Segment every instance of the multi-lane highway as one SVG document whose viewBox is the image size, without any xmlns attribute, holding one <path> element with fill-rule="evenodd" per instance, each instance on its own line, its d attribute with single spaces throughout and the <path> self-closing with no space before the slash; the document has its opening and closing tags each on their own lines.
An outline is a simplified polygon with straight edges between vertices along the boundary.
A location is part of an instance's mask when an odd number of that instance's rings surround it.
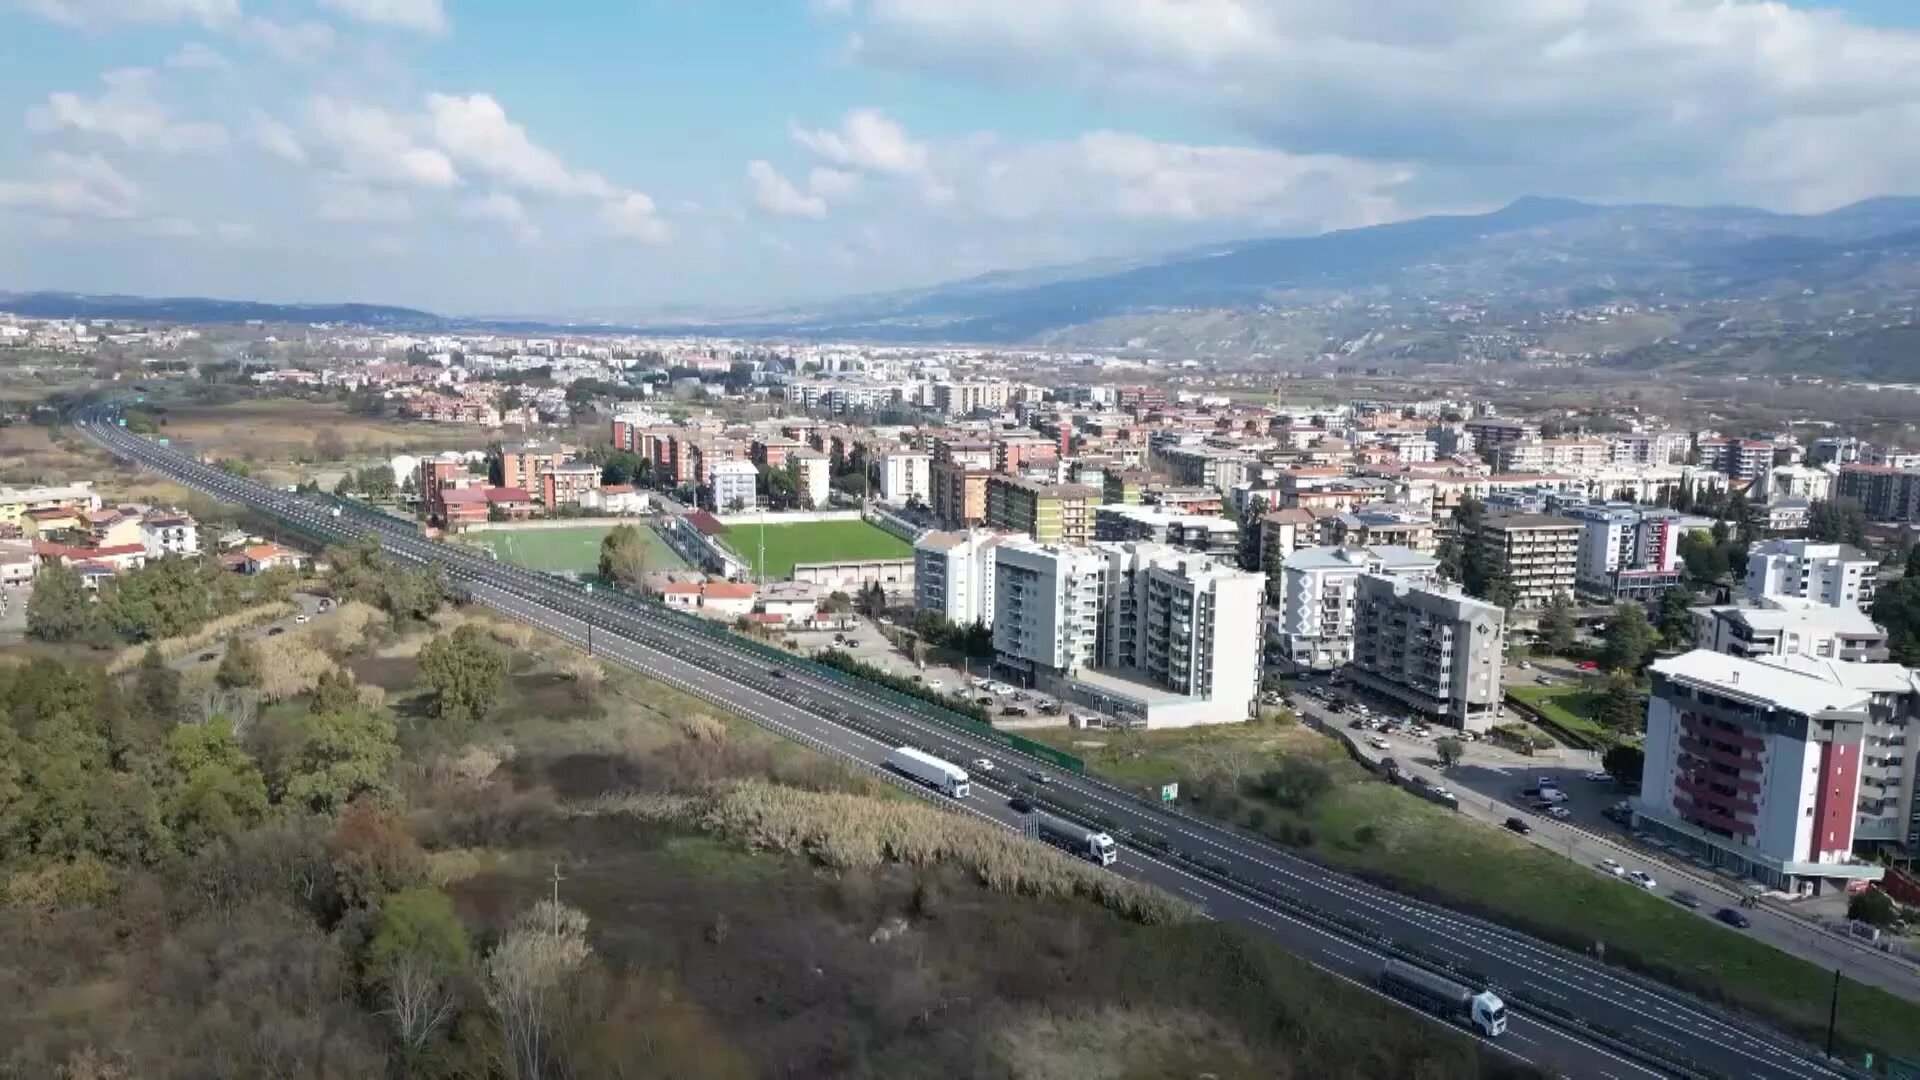
<svg viewBox="0 0 1920 1080">
<path fill-rule="evenodd" d="M 1115 870 L 1185 897 L 1210 916 L 1252 925 L 1304 959 L 1370 989 L 1386 953 L 1403 948 L 1494 986 L 1510 1004 L 1510 1028 L 1490 1051 L 1510 1054 L 1571 1077 L 1629 1078 L 1689 1073 L 1766 1079 L 1857 1075 L 1796 1040 L 1692 998 L 1545 942 L 1329 871 L 1252 834 L 1145 802 L 1109 784 L 1047 768 L 1046 803 L 1112 831 L 1125 848 Z M 1005 805 L 1006 786 L 1040 765 L 873 689 L 825 675 L 802 661 L 769 660 L 738 643 L 691 631 L 680 616 L 494 561 L 483 552 L 426 539 L 409 522 L 278 492 L 194 461 L 113 426 L 111 408 L 102 405 L 77 417 L 85 434 L 113 452 L 226 501 L 244 504 L 324 541 L 374 533 L 394 557 L 440 568 L 479 602 L 592 650 L 835 756 L 877 767 L 890 747 L 907 743 L 958 763 L 989 757 L 999 766 L 956 808 L 1011 827 L 1018 819 Z"/>
</svg>

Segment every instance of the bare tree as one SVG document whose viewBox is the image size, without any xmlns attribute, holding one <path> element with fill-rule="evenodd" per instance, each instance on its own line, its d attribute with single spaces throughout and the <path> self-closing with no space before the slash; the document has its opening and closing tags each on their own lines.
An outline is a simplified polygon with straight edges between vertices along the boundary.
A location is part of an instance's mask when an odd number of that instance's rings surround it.
<svg viewBox="0 0 1920 1080">
<path fill-rule="evenodd" d="M 587 915 L 556 901 L 541 901 L 522 915 L 487 960 L 487 1000 L 499 1019 L 507 1072 L 518 1080 L 537 1080 L 546 1074 L 551 1051 L 549 1039 L 559 992 L 581 966 L 591 951 L 586 939 Z"/>
<path fill-rule="evenodd" d="M 455 996 L 448 981 L 427 958 L 409 953 L 396 958 L 388 971 L 384 988 L 387 1001 L 385 1014 L 392 1019 L 397 1039 L 409 1058 L 418 1053 L 453 1015 L 456 1004 Z"/>
</svg>

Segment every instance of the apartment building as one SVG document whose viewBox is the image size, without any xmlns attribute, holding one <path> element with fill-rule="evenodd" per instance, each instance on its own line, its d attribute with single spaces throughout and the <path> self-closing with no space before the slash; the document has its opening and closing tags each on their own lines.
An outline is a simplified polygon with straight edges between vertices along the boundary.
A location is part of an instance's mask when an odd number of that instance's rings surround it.
<svg viewBox="0 0 1920 1080">
<path fill-rule="evenodd" d="M 1559 440 L 1524 439 L 1500 443 L 1496 446 L 1492 463 L 1496 471 L 1504 473 L 1537 473 L 1601 468 L 1610 464 L 1611 450 L 1607 443 L 1599 440 Z"/>
<path fill-rule="evenodd" d="M 1462 426 L 1471 449 L 1491 464 L 1495 459 L 1500 447 L 1506 444 L 1539 438 L 1538 426 L 1527 422 L 1501 417 L 1482 417 L 1466 421 Z"/>
<path fill-rule="evenodd" d="M 1140 470 L 1119 469 L 1106 471 L 1103 475 L 1101 488 L 1103 504 L 1138 504 L 1142 502 L 1142 493 L 1151 479 L 1150 474 Z"/>
<path fill-rule="evenodd" d="M 1784 891 L 1819 893 L 1824 887 L 1880 879 L 1883 868 L 1856 860 L 1853 851 L 1862 804 L 1865 746 L 1869 725 L 1891 730 L 1895 715 L 1876 723 L 1873 691 L 1850 684 L 1844 670 L 1855 665 L 1776 658 L 1763 662 L 1696 650 L 1654 663 L 1647 716 L 1646 757 L 1641 794 L 1633 800 L 1636 826 L 1689 854 Z M 1886 816 L 1879 798 L 1870 803 L 1875 822 Z M 1882 779 L 1889 770 L 1876 765 L 1873 775 Z"/>
<path fill-rule="evenodd" d="M 541 469 L 538 490 L 540 501 L 550 511 L 561 506 L 579 506 L 589 501 L 600 486 L 602 472 L 599 466 L 582 462 L 565 462 Z"/>
<path fill-rule="evenodd" d="M 994 620 L 996 550 L 1011 537 L 1007 534 L 980 529 L 964 531 L 929 531 L 915 543 L 915 609 L 933 612 L 958 626 L 978 622 L 991 626 Z"/>
<path fill-rule="evenodd" d="M 808 508 L 818 508 L 828 504 L 831 493 L 831 473 L 829 457 L 825 453 L 806 447 L 801 447 L 788 454 L 788 467 L 794 470 L 797 483 L 797 493 L 802 506 Z"/>
<path fill-rule="evenodd" d="M 1438 575 L 1438 559 L 1400 547 L 1361 548 L 1315 547 L 1294 551 L 1279 569 L 1279 611 L 1275 630 L 1281 651 L 1298 669 L 1331 670 L 1353 659 L 1353 631 L 1358 579 L 1367 573 L 1395 577 L 1421 584 L 1431 583 Z"/>
<path fill-rule="evenodd" d="M 1667 465 L 1685 462 L 1692 440 L 1687 433 L 1679 431 L 1639 432 L 1613 435 L 1610 439 L 1610 462 L 1615 465 Z"/>
<path fill-rule="evenodd" d="M 710 504 L 715 512 L 723 512 L 754 509 L 758 504 L 758 469 L 749 461 L 725 459 L 712 461 L 707 468 L 706 481 Z"/>
<path fill-rule="evenodd" d="M 1029 685 L 1059 679 L 1096 664 L 1107 560 L 1102 554 L 1086 547 L 1036 543 L 1029 539 L 1017 538 L 998 545 L 994 553 L 993 634 L 997 669 Z"/>
<path fill-rule="evenodd" d="M 1765 440 L 1709 437 L 1698 440 L 1696 444 L 1700 466 L 1738 480 L 1754 481 L 1774 466 L 1775 443 Z"/>
<path fill-rule="evenodd" d="M 1499 721 L 1502 701 L 1501 681 L 1505 650 L 1505 612 L 1500 607 L 1464 596 L 1456 587 L 1440 583 L 1420 584 L 1393 575 L 1363 574 L 1356 580 L 1352 662 L 1346 669 L 1349 678 L 1437 722 L 1466 731 L 1483 732 Z"/>
<path fill-rule="evenodd" d="M 931 494 L 931 457 L 927 452 L 896 450 L 879 455 L 877 465 L 879 476 L 879 497 L 881 502 L 893 505 L 904 505 L 912 501 L 929 502 Z"/>
<path fill-rule="evenodd" d="M 570 450 L 556 442 L 538 440 L 503 444 L 499 457 L 500 469 L 499 486 L 538 491 L 541 487 L 539 476 L 543 470 L 559 466 L 566 461 Z"/>
<path fill-rule="evenodd" d="M 27 512 L 51 509 L 67 510 L 79 514 L 97 510 L 102 506 L 99 496 L 91 490 L 91 484 L 77 484 L 18 488 L 0 487 L 0 524 L 20 528 Z"/>
<path fill-rule="evenodd" d="M 971 416 L 978 412 L 997 413 L 1005 409 L 1011 399 L 1012 391 L 1010 384 L 1004 381 L 937 381 L 932 386 L 932 407 L 948 417 L 961 418 Z"/>
<path fill-rule="evenodd" d="M 1573 595 L 1576 585 L 1582 523 L 1567 518 L 1540 514 L 1489 514 L 1483 517 L 1470 542 L 1479 546 L 1489 565 L 1510 583 L 1515 607 L 1544 607 L 1555 595 Z"/>
<path fill-rule="evenodd" d="M 1025 534 L 1042 544 L 1084 545 L 1092 540 L 1093 508 L 1100 501 L 1097 489 L 1080 485 L 1048 484 L 995 474 L 986 481 L 986 523 L 988 527 Z"/>
<path fill-rule="evenodd" d="M 1646 602 L 1681 584 L 1682 576 L 1678 547 L 1680 532 L 1677 511 L 1626 504 L 1566 505 L 1559 513 L 1581 525 L 1577 556 L 1576 587 L 1580 593 L 1613 602 L 1632 601 Z"/>
<path fill-rule="evenodd" d="M 944 527 L 958 529 L 978 526 L 986 520 L 987 484 L 993 472 L 954 461 L 934 464 L 931 469 L 931 508 L 936 518 Z"/>
<path fill-rule="evenodd" d="M 141 540 L 150 559 L 171 555 L 178 556 L 195 556 L 201 552 L 198 525 L 191 516 L 183 512 L 162 512 L 145 516 L 140 525 Z"/>
<path fill-rule="evenodd" d="M 1151 728 L 1246 721 L 1256 707 L 1262 668 L 1259 634 L 1265 578 L 1221 563 L 1204 555 L 1150 543 L 1096 544 L 1107 562 L 1098 642 L 1099 671 L 1079 673 L 1066 689 L 1069 699 L 1136 719 Z"/>
<path fill-rule="evenodd" d="M 1872 605 L 1879 562 L 1864 552 L 1845 544 L 1826 544 L 1803 540 L 1766 540 L 1750 546 L 1745 586 L 1746 596 L 1755 603 L 1777 598 L 1790 598 L 1830 607 L 1852 607 L 1864 610 Z"/>
<path fill-rule="evenodd" d="M 945 464 L 958 464 L 974 470 L 993 471 L 996 456 L 994 446 L 990 440 L 973 439 L 939 438 L 934 441 L 932 451 L 934 466 Z"/>
<path fill-rule="evenodd" d="M 1879 662 L 1888 658 L 1887 635 L 1867 614 L 1856 608 L 1826 607 L 1793 602 L 1785 606 L 1750 607 L 1727 605 L 1693 609 L 1697 647 L 1747 660 L 1768 656 L 1803 656 L 1847 662 Z"/>
<path fill-rule="evenodd" d="M 1418 507 L 1381 503 L 1361 506 L 1349 511 L 1324 515 L 1317 518 L 1318 544 L 1325 546 L 1372 547 L 1397 546 L 1430 555 L 1437 550 L 1437 529 L 1430 513 Z"/>
<path fill-rule="evenodd" d="M 1149 507 L 1119 505 L 1095 507 L 1094 512 L 1094 539 L 1105 542 L 1148 542 L 1230 559 L 1238 555 L 1240 539 L 1239 526 L 1234 521 L 1221 517 L 1172 513 Z"/>
<path fill-rule="evenodd" d="M 1859 504 L 1868 518 L 1875 521 L 1908 522 L 1920 521 L 1920 471 L 1900 470 L 1882 466 L 1859 464 L 1849 464 L 1840 468 L 1833 478 L 1832 491 L 1833 498 L 1849 500 Z"/>
</svg>

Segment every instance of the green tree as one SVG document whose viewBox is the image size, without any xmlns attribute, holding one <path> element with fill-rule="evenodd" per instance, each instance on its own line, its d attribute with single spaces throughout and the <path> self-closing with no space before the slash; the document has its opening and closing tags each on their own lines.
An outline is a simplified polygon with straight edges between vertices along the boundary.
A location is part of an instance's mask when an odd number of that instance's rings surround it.
<svg viewBox="0 0 1920 1080">
<path fill-rule="evenodd" d="M 120 574 L 106 587 L 102 601 L 113 624 L 124 634 L 136 640 L 154 640 L 180 636 L 193 632 L 215 616 L 214 593 L 204 562 L 178 557 L 167 557 L 149 563 L 144 568 Z"/>
<path fill-rule="evenodd" d="M 216 673 L 216 680 L 220 686 L 229 689 L 252 688 L 261 685 L 261 676 L 259 651 L 248 639 L 237 638 L 229 644 Z"/>
<path fill-rule="evenodd" d="M 446 724 L 457 730 L 465 728 L 476 722 L 490 710 L 504 687 L 507 671 L 507 657 L 477 626 L 466 623 L 450 634 L 435 637 L 421 649 L 419 656 L 422 680 L 433 692 L 435 713 Z"/>
<path fill-rule="evenodd" d="M 1647 619 L 1644 610 L 1636 603 L 1624 603 L 1616 606 L 1604 632 L 1600 661 L 1602 668 L 1636 674 L 1648 660 L 1658 641 L 1658 635 Z"/>
<path fill-rule="evenodd" d="M 1595 719 L 1609 730 L 1625 735 L 1638 731 L 1644 717 L 1645 708 L 1637 685 L 1632 677 L 1620 671 L 1615 671 L 1607 677 L 1595 710 Z"/>
<path fill-rule="evenodd" d="M 613 527 L 602 539 L 598 569 L 601 579 L 629 587 L 636 587 L 642 582 L 651 565 L 652 551 L 647 539 L 638 526 L 624 524 Z"/>
<path fill-rule="evenodd" d="M 104 630 L 104 623 L 78 571 L 64 564 L 52 563 L 41 568 L 35 578 L 27 609 L 27 630 L 30 635 L 43 641 L 58 642 L 93 640 Z"/>
<path fill-rule="evenodd" d="M 1540 630 L 1542 643 L 1548 652 L 1555 655 L 1565 656 L 1571 654 L 1576 642 L 1576 628 L 1571 599 L 1564 593 L 1555 593 L 1545 608 L 1541 617 Z"/>
<path fill-rule="evenodd" d="M 380 900 L 380 911 L 363 957 L 363 968 L 371 984 L 382 985 L 400 963 L 409 958 L 426 961 L 437 972 L 452 974 L 465 971 L 471 963 L 471 948 L 468 936 L 447 894 L 432 885 L 415 885 L 390 894 Z"/>
<path fill-rule="evenodd" d="M 218 719 L 201 724 L 185 724 L 175 727 L 166 738 L 170 783 L 166 801 L 167 822 L 182 850 L 190 852 L 221 838 L 228 837 L 263 820 L 269 806 L 266 786 L 260 770 L 241 747 L 226 719 Z"/>
<path fill-rule="evenodd" d="M 157 650 L 148 649 L 134 673 L 134 702 L 161 728 L 170 727 L 177 721 L 181 711 L 182 698 L 180 673 L 172 669 Z"/>
<path fill-rule="evenodd" d="M 1877 591 L 1870 609 L 1872 619 L 1887 631 L 1890 656 L 1895 662 L 1909 666 L 1920 666 L 1920 578 L 1904 577 Z"/>
<path fill-rule="evenodd" d="M 1898 905 L 1886 893 L 1875 887 L 1870 887 L 1848 898 L 1847 918 L 1884 929 L 1893 926 L 1900 918 Z"/>
<path fill-rule="evenodd" d="M 1638 786 L 1642 781 L 1645 762 L 1645 752 L 1641 747 L 1628 743 L 1620 743 L 1608 749 L 1602 759 L 1603 768 L 1619 782 L 1628 786 Z"/>
<path fill-rule="evenodd" d="M 309 712 L 313 714 L 324 714 L 350 712 L 360 708 L 361 696 L 357 683 L 352 674 L 343 668 L 335 666 L 322 671 L 309 695 Z"/>
<path fill-rule="evenodd" d="M 1920 578 L 1920 545 L 1911 546 L 1906 555 L 1903 576 L 1907 578 Z"/>
<path fill-rule="evenodd" d="M 1665 645 L 1671 649 L 1682 649 L 1691 647 L 1694 643 L 1695 623 L 1691 609 L 1696 601 L 1695 594 L 1682 587 L 1676 587 L 1662 594 L 1657 607 L 1654 623 Z"/>
<path fill-rule="evenodd" d="M 356 477 L 358 490 L 370 499 L 382 501 L 392 499 L 398 490 L 398 485 L 391 465 L 382 464 L 373 466 L 360 470 Z"/>
<path fill-rule="evenodd" d="M 385 714 L 356 709 L 349 711 L 311 714 L 296 721 L 295 744 L 287 769 L 279 784 L 284 801 L 314 812 L 333 813 L 361 795 L 387 796 L 391 791 L 388 773 L 398 755 L 397 734 L 393 722 Z"/>
<path fill-rule="evenodd" d="M 1696 530 L 1681 537 L 1678 547 L 1678 552 L 1691 579 L 1701 585 L 1716 585 L 1730 573 L 1730 560 L 1727 546 L 1718 542 L 1707 533 Z"/>
<path fill-rule="evenodd" d="M 1465 749 L 1464 744 L 1460 739 L 1451 736 L 1447 736 L 1436 740 L 1435 745 L 1436 755 L 1443 768 L 1450 768 L 1462 758 Z"/>
</svg>

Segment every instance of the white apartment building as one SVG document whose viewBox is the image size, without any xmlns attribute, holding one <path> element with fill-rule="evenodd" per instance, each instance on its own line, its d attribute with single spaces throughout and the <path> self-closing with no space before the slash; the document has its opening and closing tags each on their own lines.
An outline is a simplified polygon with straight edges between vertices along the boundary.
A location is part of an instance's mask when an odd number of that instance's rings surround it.
<svg viewBox="0 0 1920 1080">
<path fill-rule="evenodd" d="M 1262 672 L 1260 628 L 1265 579 L 1260 573 L 1243 571 L 1200 554 L 1151 543 L 1095 544 L 1108 563 L 1098 650 L 1101 672 L 1083 672 L 1069 682 L 1070 699 L 1136 718 L 1149 727 L 1173 727 L 1246 721 L 1256 706 Z"/>
<path fill-rule="evenodd" d="M 789 454 L 789 460 L 796 473 L 798 495 L 803 505 L 814 508 L 825 506 L 830 498 L 830 458 L 824 453 L 810 449 L 801 449 Z"/>
<path fill-rule="evenodd" d="M 990 381 L 937 381 L 931 385 L 931 406 L 948 417 L 961 418 L 970 416 L 979 411 L 999 412 L 1005 409 L 1012 397 L 1012 386 L 1005 381 L 994 380 Z"/>
<path fill-rule="evenodd" d="M 1497 472 L 1512 473 L 1563 471 L 1576 471 L 1606 467 L 1610 464 L 1611 451 L 1607 443 L 1596 440 L 1557 440 L 1523 439 L 1499 444 L 1494 451 L 1493 465 Z"/>
<path fill-rule="evenodd" d="M 184 513 L 161 513 L 147 516 L 141 521 L 140 530 L 148 558 L 155 559 L 168 555 L 187 556 L 198 555 L 201 550 L 198 526 L 192 517 Z"/>
<path fill-rule="evenodd" d="M 1620 504 L 1563 507 L 1559 514 L 1581 524 L 1575 576 L 1578 591 L 1612 600 L 1645 599 L 1680 583 L 1678 514 L 1672 510 Z"/>
<path fill-rule="evenodd" d="M 1796 465 L 1774 466 L 1755 480 L 1749 500 L 1756 503 L 1777 503 L 1785 499 L 1822 500 L 1831 498 L 1836 474 L 1826 469 Z"/>
<path fill-rule="evenodd" d="M 710 465 L 708 471 L 708 485 L 712 506 L 716 512 L 754 509 L 757 505 L 758 470 L 752 462 L 738 460 L 717 460 Z"/>
<path fill-rule="evenodd" d="M 1010 535 L 985 529 L 960 532 L 927 532 L 915 544 L 915 609 L 935 612 L 953 624 L 964 626 L 977 622 L 992 626 L 995 617 L 995 551 Z"/>
<path fill-rule="evenodd" d="M 1582 523 L 1563 517 L 1534 514 L 1487 514 L 1470 542 L 1481 547 L 1483 553 L 1509 583 L 1515 607 L 1543 607 L 1557 595 L 1573 595 L 1576 584 Z"/>
<path fill-rule="evenodd" d="M 1280 647 L 1290 662 L 1303 669 L 1328 670 L 1353 660 L 1354 617 L 1359 577 L 1367 573 L 1390 576 L 1425 585 L 1437 578 L 1439 560 L 1397 545 L 1371 548 L 1317 547 L 1293 551 L 1279 568 L 1279 611 L 1275 628 Z"/>
<path fill-rule="evenodd" d="M 1353 661 L 1346 670 L 1354 681 L 1440 723 L 1467 731 L 1483 732 L 1499 721 L 1502 702 L 1501 683 L 1505 652 L 1505 610 L 1465 596 L 1457 587 L 1440 583 L 1421 585 L 1388 575 L 1365 574 L 1358 578 Z"/>
<path fill-rule="evenodd" d="M 1688 433 L 1677 431 L 1639 432 L 1613 435 L 1610 440 L 1610 459 L 1614 465 L 1665 465 L 1685 462 L 1692 441 Z"/>
<path fill-rule="evenodd" d="M 903 505 L 916 499 L 924 503 L 931 502 L 931 455 L 916 451 L 890 451 L 879 456 L 878 460 L 880 501 L 892 505 Z"/>
<path fill-rule="evenodd" d="M 1771 598 L 1794 598 L 1825 606 L 1866 608 L 1872 605 L 1879 563 L 1870 556 L 1848 545 L 1796 540 L 1767 540 L 1751 546 L 1745 585 L 1747 597 L 1757 604 Z"/>
<path fill-rule="evenodd" d="M 1747 660 L 1769 656 L 1799 656 L 1847 662 L 1873 662 L 1887 659 L 1887 635 L 1867 614 L 1857 608 L 1811 605 L 1802 601 L 1778 600 L 1764 607 L 1716 606 L 1693 609 L 1697 647 Z"/>
<path fill-rule="evenodd" d="M 1646 758 L 1641 793 L 1633 802 L 1636 825 L 1682 851 L 1782 890 L 1817 893 L 1825 886 L 1880 879 L 1883 868 L 1853 858 L 1857 822 L 1867 808 L 1876 822 L 1887 816 L 1878 796 L 1863 808 L 1863 758 L 1869 726 L 1892 727 L 1875 721 L 1874 692 L 1842 671 L 1856 665 L 1785 658 L 1754 662 L 1701 649 L 1652 665 L 1653 686 L 1647 712 Z"/>
<path fill-rule="evenodd" d="M 993 633 L 997 667 L 1029 683 L 1061 678 L 1095 665 L 1107 561 L 1102 554 L 1086 547 L 1046 546 L 1018 538 L 998 546 L 994 554 Z"/>
</svg>

